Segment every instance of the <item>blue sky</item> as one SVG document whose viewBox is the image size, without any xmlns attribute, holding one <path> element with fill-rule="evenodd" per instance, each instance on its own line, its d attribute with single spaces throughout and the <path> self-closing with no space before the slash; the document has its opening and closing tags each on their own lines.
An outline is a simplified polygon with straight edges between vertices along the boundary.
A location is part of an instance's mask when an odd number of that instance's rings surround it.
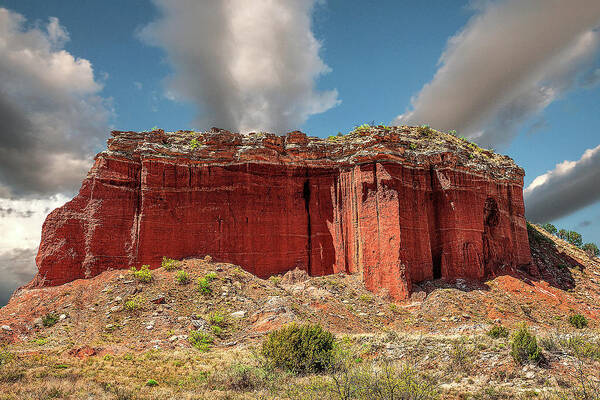
<svg viewBox="0 0 600 400">
<path fill-rule="evenodd" d="M 319 4 L 310 13 L 312 34 L 322 44 L 317 56 L 331 71 L 316 77 L 314 91 L 320 93 L 336 90 L 340 103 L 324 112 L 310 115 L 298 128 L 309 134 L 322 137 L 351 130 L 354 125 L 372 121 L 389 123 L 403 113 L 428 108 L 411 102 L 434 77 L 437 71 L 450 61 L 439 61 L 451 38 L 461 31 L 477 33 L 476 16 L 484 18 L 494 4 L 506 19 L 517 13 L 515 0 L 488 2 L 328 0 Z M 165 80 L 178 74 L 173 55 L 166 46 L 152 44 L 142 32 L 150 23 L 161 19 L 162 13 L 157 4 L 165 1 L 132 0 L 128 1 L 0 0 L 0 7 L 24 16 L 20 30 L 43 29 L 53 16 L 69 37 L 56 45 L 78 59 L 88 60 L 93 70 L 93 81 L 101 85 L 101 89 L 88 88 L 86 100 L 100 98 L 107 116 L 99 128 L 103 133 L 94 134 L 89 154 L 101 151 L 109 134 L 108 128 L 123 130 L 145 130 L 155 126 L 170 130 L 208 127 L 199 125 L 197 116 L 204 106 L 193 100 L 172 99 L 172 88 Z M 526 170 L 525 186 L 566 160 L 577 161 L 587 149 L 592 149 L 600 144 L 598 129 L 600 125 L 600 87 L 594 82 L 589 85 L 566 83 L 562 75 L 559 83 L 545 85 L 558 93 L 544 107 L 521 118 L 511 128 L 514 132 L 508 141 L 498 141 L 497 150 L 510 156 Z M 581 232 L 585 240 L 600 243 L 600 202 L 589 200 L 592 204 L 555 219 L 555 225 Z M 568 69 L 568 77 L 600 75 L 600 58 L 595 42 L 586 49 L 586 60 Z M 76 186 L 55 192 L 48 189 L 19 192 L 7 190 L 6 199 L 52 198 L 51 205 L 71 197 Z M 600 24 L 600 14 L 590 6 L 586 14 L 592 14 L 588 27 L 595 41 Z M 35 242 L 39 219 L 31 227 L 28 245 Z M 457 90 L 449 102 L 474 95 Z M 598 177 L 586 170 L 585 182 L 600 182 Z M 519 61 L 504 57 L 506 70 Z M 206 32 L 198 31 L 198 46 L 202 46 Z M 571 7 L 586 7 L 586 0 L 576 0 Z M 491 128 L 492 120 L 472 131 Z M 32 210 L 41 215 L 47 212 L 46 207 Z M 539 8 L 542 1 L 530 0 L 531 4 Z M 566 32 L 565 37 L 577 38 L 573 32 Z M 522 43 L 518 40 L 510 45 L 517 48 Z M 573 12 L 574 21 L 583 17 Z M 200 74 L 203 64 L 195 66 Z M 500 33 L 510 38 L 510 31 Z M 15 248 L 27 247 L 20 242 Z M 72 181 L 81 181 L 76 174 Z M 483 54 L 480 62 L 487 62 Z M 534 82 L 532 88 L 542 85 Z M 495 97 L 491 91 L 486 96 Z"/>
</svg>

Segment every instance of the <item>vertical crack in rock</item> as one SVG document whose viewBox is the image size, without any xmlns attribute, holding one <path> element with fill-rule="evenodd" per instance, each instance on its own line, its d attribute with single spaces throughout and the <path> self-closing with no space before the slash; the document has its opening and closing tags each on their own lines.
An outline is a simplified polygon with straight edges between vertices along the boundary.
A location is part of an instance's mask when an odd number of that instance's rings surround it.
<svg viewBox="0 0 600 400">
<path fill-rule="evenodd" d="M 429 228 L 430 236 L 430 248 L 432 260 L 433 279 L 438 279 L 442 278 L 442 249 L 439 240 L 440 219 L 437 195 L 436 192 L 435 178 L 436 174 L 433 165 L 429 171 L 430 175 L 431 205 L 433 212 L 433 218 L 429 221 L 430 229 Z"/>
<path fill-rule="evenodd" d="M 303 188 L 303 196 L 305 204 L 305 208 L 307 217 L 307 236 L 308 234 L 307 242 L 308 262 L 307 269 L 307 273 L 312 276 L 312 231 L 311 226 L 310 203 L 311 192 L 310 185 L 308 178 L 304 183 Z M 308 176 L 308 170 L 307 173 Z"/>
</svg>

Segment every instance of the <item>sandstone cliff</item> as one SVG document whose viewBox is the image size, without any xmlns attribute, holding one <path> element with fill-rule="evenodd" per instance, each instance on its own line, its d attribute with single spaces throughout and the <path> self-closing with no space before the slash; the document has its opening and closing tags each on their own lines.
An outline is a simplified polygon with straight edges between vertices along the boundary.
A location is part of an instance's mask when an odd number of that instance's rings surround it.
<svg viewBox="0 0 600 400">
<path fill-rule="evenodd" d="M 374 127 L 357 130 L 345 136 L 319 140 L 295 131 L 284 136 L 262 133 L 243 135 L 216 129 L 204 133 L 186 132 L 113 132 L 106 151 L 99 153 L 76 198 L 50 214 L 44 224 L 37 262 L 39 270 L 34 285 L 54 285 L 97 275 L 102 271 L 146 264 L 157 268 L 164 256 L 178 259 L 209 254 L 218 260 L 237 264 L 263 278 L 299 267 L 314 276 L 339 272 L 360 273 L 368 289 L 375 291 L 387 290 L 395 299 L 407 298 L 414 283 L 437 278 L 463 278 L 482 279 L 505 267 L 531 266 L 522 194 L 523 172 L 510 158 L 486 151 L 453 136 L 427 129 L 403 127 Z"/>
</svg>

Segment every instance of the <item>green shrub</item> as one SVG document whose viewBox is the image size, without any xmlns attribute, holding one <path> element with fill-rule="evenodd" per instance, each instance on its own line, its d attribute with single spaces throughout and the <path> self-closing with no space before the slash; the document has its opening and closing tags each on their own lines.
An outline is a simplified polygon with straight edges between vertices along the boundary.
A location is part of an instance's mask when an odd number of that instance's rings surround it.
<svg viewBox="0 0 600 400">
<path fill-rule="evenodd" d="M 587 243 L 582 246 L 582 250 L 586 252 L 589 257 L 598 257 L 600 254 L 600 250 L 595 243 Z"/>
<path fill-rule="evenodd" d="M 150 379 L 146 382 L 146 386 L 150 387 L 154 387 L 158 386 L 158 382 L 157 381 L 153 379 Z"/>
<path fill-rule="evenodd" d="M 558 232 L 556 227 L 553 225 L 549 223 L 548 223 L 541 226 L 544 230 L 551 234 L 555 235 Z"/>
<path fill-rule="evenodd" d="M 125 302 L 124 307 L 126 311 L 131 312 L 135 312 L 139 307 L 139 301 L 137 298 L 133 298 Z"/>
<path fill-rule="evenodd" d="M 486 333 L 491 337 L 497 339 L 503 337 L 503 338 L 507 338 L 509 336 L 509 332 L 507 328 L 501 325 L 495 325 Z"/>
<path fill-rule="evenodd" d="M 164 256 L 162 262 L 161 266 L 166 270 L 169 271 L 173 271 L 179 267 L 180 262 L 177 260 L 172 259 L 165 257 Z"/>
<path fill-rule="evenodd" d="M 220 328 L 222 327 L 216 325 L 212 325 L 211 328 L 211 332 L 216 336 L 221 336 L 223 332 L 223 328 Z"/>
<path fill-rule="evenodd" d="M 201 351 L 205 352 L 209 351 L 210 347 L 214 340 L 211 336 L 204 332 L 200 331 L 192 331 L 188 337 L 188 340 L 192 346 L 196 348 Z"/>
<path fill-rule="evenodd" d="M 572 231 L 568 231 L 567 233 L 566 240 L 571 244 L 578 247 L 581 247 L 583 243 L 582 242 L 582 236 L 578 232 Z"/>
<path fill-rule="evenodd" d="M 262 348 L 262 355 L 275 366 L 288 370 L 295 373 L 320 372 L 331 366 L 333 353 L 334 338 L 332 334 L 324 329 L 319 325 L 305 325 L 299 326 L 295 324 L 291 324 L 278 330 L 271 332 L 268 337 L 263 343 Z"/>
<path fill-rule="evenodd" d="M 518 364 L 523 364 L 527 362 L 534 362 L 536 363 L 541 361 L 542 357 L 541 351 L 537 344 L 537 340 L 536 336 L 530 333 L 526 325 L 522 325 L 515 333 L 513 336 L 511 346 L 511 355 Z"/>
<path fill-rule="evenodd" d="M 188 283 L 189 282 L 189 278 L 188 273 L 184 270 L 179 270 L 176 275 L 176 279 L 177 283 L 183 285 Z"/>
<path fill-rule="evenodd" d="M 428 136 L 433 132 L 431 128 L 427 125 L 423 125 L 419 127 L 418 126 L 417 131 L 418 133 L 423 136 Z"/>
<path fill-rule="evenodd" d="M 59 318 L 57 314 L 53 313 L 49 313 L 42 317 L 42 322 L 45 327 L 49 327 L 53 326 L 58 322 Z"/>
<path fill-rule="evenodd" d="M 201 294 L 206 295 L 210 295 L 212 292 L 209 281 L 205 278 L 198 278 L 197 283 L 197 289 Z"/>
<path fill-rule="evenodd" d="M 214 272 L 210 272 L 206 274 L 205 273 L 205 278 L 208 282 L 212 282 L 212 281 L 217 279 L 218 277 L 218 275 Z"/>
<path fill-rule="evenodd" d="M 7 364 L 14 359 L 14 355 L 11 353 L 7 351 L 0 348 L 0 366 Z"/>
<path fill-rule="evenodd" d="M 138 270 L 134 267 L 131 268 L 131 271 L 136 279 L 141 282 L 146 283 L 148 283 L 152 281 L 152 274 L 149 268 L 149 265 L 144 265 Z"/>
<path fill-rule="evenodd" d="M 226 320 L 224 315 L 218 312 L 214 312 L 209 315 L 209 321 L 211 325 L 215 325 L 220 327 L 224 327 L 226 324 Z"/>
<path fill-rule="evenodd" d="M 588 322 L 586 318 L 586 317 L 580 314 L 574 314 L 569 317 L 569 321 L 571 325 L 578 329 L 582 329 L 588 326 Z"/>
</svg>

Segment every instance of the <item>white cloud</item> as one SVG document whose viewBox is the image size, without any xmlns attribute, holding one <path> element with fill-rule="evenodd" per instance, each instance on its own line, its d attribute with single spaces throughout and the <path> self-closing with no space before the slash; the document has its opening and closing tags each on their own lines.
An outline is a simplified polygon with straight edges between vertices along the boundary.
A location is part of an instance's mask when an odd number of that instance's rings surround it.
<svg viewBox="0 0 600 400">
<path fill-rule="evenodd" d="M 62 48 L 70 37 L 57 18 L 50 18 L 44 30 L 34 27 L 27 30 L 25 17 L 0 7 L 0 121 L 0 193 L 3 197 L 24 195 L 43 194 L 72 191 L 77 188 L 92 162 L 93 155 L 102 145 L 102 139 L 107 136 L 107 122 L 112 112 L 106 100 L 99 96 L 102 86 L 95 78 L 91 63 L 87 60 L 75 57 Z"/>
<path fill-rule="evenodd" d="M 197 104 L 203 113 L 194 124 L 206 127 L 212 125 L 243 132 L 258 130 L 282 132 L 297 128 L 311 115 L 324 112 L 339 103 L 336 90 L 320 92 L 315 89 L 315 79 L 331 70 L 319 56 L 320 44 L 311 32 L 311 14 L 317 0 L 185 0 L 179 1 L 153 0 L 163 14 L 161 18 L 147 26 L 140 35 L 147 41 L 164 48 L 175 71 L 168 84 L 169 97 L 188 99 Z"/>
<path fill-rule="evenodd" d="M 545 223 L 570 214 L 582 208 L 600 200 L 600 145 L 594 148 L 586 150 L 580 159 L 576 161 L 564 161 L 556 165 L 555 169 L 537 177 L 533 181 L 524 191 L 524 197 L 526 205 L 526 217 L 535 222 Z"/>
<path fill-rule="evenodd" d="M 433 78 L 412 101 L 412 109 L 397 118 L 395 123 L 428 124 L 442 130 L 456 129 L 463 135 L 476 139 L 480 144 L 497 146 L 508 143 L 514 136 L 518 126 L 543 110 L 549 104 L 574 87 L 594 81 L 589 72 L 593 67 L 594 58 L 600 47 L 600 32 L 596 29 L 600 23 L 600 2 L 596 0 L 505 0 L 483 2 L 476 7 L 477 13 L 460 32 L 450 39 L 440 59 L 440 67 Z M 587 82 L 582 81 L 587 72 Z"/>
<path fill-rule="evenodd" d="M 4 304 L 16 288 L 30 281 L 37 270 L 35 264 L 35 259 L 41 236 L 41 228 L 44 221 L 49 212 L 67 202 L 67 197 L 63 195 L 55 195 L 46 198 L 13 200 L 0 198 L 0 241 L 0 293 L 0 307 Z"/>
</svg>

